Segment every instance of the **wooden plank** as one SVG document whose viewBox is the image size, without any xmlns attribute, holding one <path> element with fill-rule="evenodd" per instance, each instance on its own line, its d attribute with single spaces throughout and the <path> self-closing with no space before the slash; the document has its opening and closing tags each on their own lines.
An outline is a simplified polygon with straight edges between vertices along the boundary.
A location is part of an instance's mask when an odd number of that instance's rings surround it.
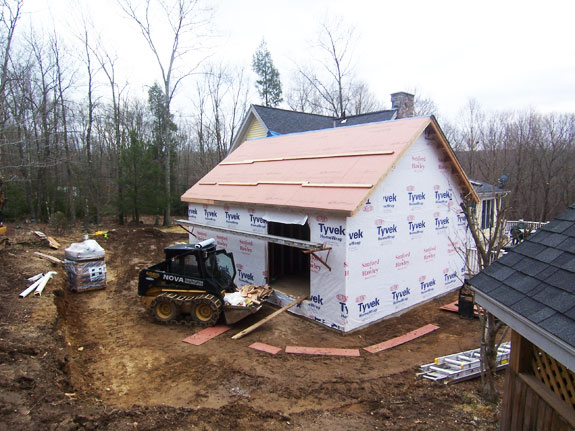
<svg viewBox="0 0 575 431">
<path fill-rule="evenodd" d="M 249 347 L 256 350 L 268 353 L 274 355 L 278 353 L 282 350 L 282 348 L 267 344 L 259 342 L 252 343 Z"/>
<path fill-rule="evenodd" d="M 46 237 L 47 239 L 50 247 L 56 249 L 60 248 L 61 244 L 52 237 L 48 236 Z"/>
<path fill-rule="evenodd" d="M 261 326 L 265 323 L 283 312 L 296 305 L 304 301 L 308 297 L 302 297 L 283 307 L 271 314 L 265 318 L 257 322 L 253 325 L 247 328 L 235 335 L 230 338 L 235 340 L 239 339 L 248 334 L 252 332 L 256 329 Z"/>
<path fill-rule="evenodd" d="M 528 413 L 525 409 L 526 399 L 527 392 L 533 392 L 526 384 L 520 384 L 519 401 L 519 405 L 518 410 L 519 414 L 517 416 L 518 418 L 516 430 L 524 429 L 525 418 Z"/>
<path fill-rule="evenodd" d="M 51 248 L 58 249 L 61 245 L 53 238 L 44 234 L 43 232 L 39 231 L 34 231 L 34 234 L 38 236 L 40 238 L 48 242 L 48 244 Z"/>
<path fill-rule="evenodd" d="M 285 350 L 286 353 L 297 354 L 320 355 L 329 356 L 336 356 L 359 357 L 360 355 L 359 349 L 353 349 L 331 348 L 314 347 L 294 346 L 286 346 Z"/>
<path fill-rule="evenodd" d="M 374 184 L 348 183 L 311 183 L 307 181 L 284 181 L 264 180 L 266 181 L 246 182 L 235 182 L 231 181 L 221 182 L 200 182 L 199 185 L 207 185 L 230 186 L 247 186 L 272 185 L 292 185 L 305 187 L 328 188 L 372 188 Z"/>
<path fill-rule="evenodd" d="M 387 150 L 381 151 L 362 152 L 348 153 L 324 154 L 319 155 L 299 156 L 291 156 L 270 158 L 254 159 L 250 160 L 221 162 L 220 165 L 232 165 L 249 164 L 265 162 L 286 161 L 305 160 L 309 160 L 330 158 L 353 157 L 357 157 L 381 155 L 393 155 L 395 151 Z"/>
<path fill-rule="evenodd" d="M 533 414 L 533 409 L 535 401 L 534 391 L 526 385 L 527 389 L 525 396 L 524 416 L 525 416 L 523 425 L 524 429 L 531 429 L 533 421 L 532 422 Z"/>
<path fill-rule="evenodd" d="M 512 392 L 512 388 L 514 387 L 516 379 L 516 375 L 514 371 L 509 367 L 508 367 L 506 372 L 506 376 L 504 386 L 504 393 L 502 406 L 501 410 L 501 418 L 500 431 L 506 431 L 511 430 L 511 426 L 512 412 L 511 408 Z"/>
<path fill-rule="evenodd" d="M 405 343 L 439 329 L 439 326 L 429 324 L 424 326 L 398 337 L 385 341 L 381 343 L 366 347 L 363 349 L 371 353 L 375 353 L 392 348 Z"/>
<path fill-rule="evenodd" d="M 511 407 L 512 411 L 511 430 L 519 430 L 518 424 L 519 424 L 521 417 L 524 413 L 522 410 L 521 412 L 519 408 L 521 401 L 521 391 L 523 384 L 522 380 L 517 379 L 513 388 L 511 388 L 512 392 L 512 400 Z"/>
<path fill-rule="evenodd" d="M 64 262 L 58 258 L 54 256 L 53 256 L 38 252 L 34 252 L 34 254 L 40 257 L 48 260 L 56 264 L 61 264 Z"/>
<path fill-rule="evenodd" d="M 305 187 L 328 188 L 372 188 L 374 184 L 359 184 L 361 183 L 353 184 L 323 183 L 303 183 L 302 186 Z"/>
<path fill-rule="evenodd" d="M 514 371 L 518 373 L 528 371 L 531 367 L 532 349 L 532 344 L 518 333 L 512 330 L 511 335 L 511 349 L 509 362 Z"/>
<path fill-rule="evenodd" d="M 545 412 L 549 407 L 546 402 L 542 399 L 540 399 L 538 404 L 537 417 L 537 422 L 536 429 L 539 430 L 545 430 L 544 423 Z"/>
<path fill-rule="evenodd" d="M 559 414 L 571 427 L 575 428 L 575 410 L 544 384 L 532 375 L 522 373 L 517 376 L 533 389 L 542 400 L 538 403 L 548 406 Z M 538 417 L 538 425 L 537 429 L 550 429 L 545 427 L 541 428 L 539 427 L 540 417 Z"/>
<path fill-rule="evenodd" d="M 198 332 L 189 337 L 188 337 L 181 341 L 198 346 L 202 344 L 231 329 L 229 326 L 220 325 L 220 326 L 209 327 Z"/>
</svg>

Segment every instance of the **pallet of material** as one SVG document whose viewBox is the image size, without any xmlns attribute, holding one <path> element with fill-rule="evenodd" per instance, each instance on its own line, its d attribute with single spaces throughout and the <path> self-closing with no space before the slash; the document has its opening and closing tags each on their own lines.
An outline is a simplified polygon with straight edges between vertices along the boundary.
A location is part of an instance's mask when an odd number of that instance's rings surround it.
<svg viewBox="0 0 575 431">
<path fill-rule="evenodd" d="M 106 265 L 103 259 L 98 259 L 87 261 L 78 261 L 80 262 L 64 259 L 64 266 L 68 279 L 68 287 L 70 291 L 79 292 L 94 290 L 104 289 L 106 285 Z"/>
</svg>

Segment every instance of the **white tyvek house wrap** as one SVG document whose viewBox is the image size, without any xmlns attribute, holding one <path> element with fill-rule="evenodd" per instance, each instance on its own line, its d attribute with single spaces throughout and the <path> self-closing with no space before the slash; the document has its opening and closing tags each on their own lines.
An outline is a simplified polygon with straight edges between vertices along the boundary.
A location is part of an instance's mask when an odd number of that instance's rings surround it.
<svg viewBox="0 0 575 431">
<path fill-rule="evenodd" d="M 344 269 L 346 246 L 345 217 L 309 216 L 300 213 L 273 211 L 262 209 L 244 209 L 240 208 L 189 204 L 188 211 L 188 219 L 203 224 L 267 234 L 267 219 L 288 224 L 301 224 L 307 220 L 310 226 L 310 238 L 312 242 L 325 243 L 332 248 L 329 254 L 328 263 L 332 268 L 331 272 L 311 255 L 310 257 L 310 299 L 289 311 L 317 321 L 327 326 L 343 330 L 346 316 L 339 310 L 343 310 L 345 292 Z M 267 242 L 243 237 L 238 235 L 226 234 L 202 228 L 194 228 L 195 238 L 190 236 L 190 242 L 196 242 L 211 238 L 215 238 L 218 247 L 233 253 L 237 271 L 235 282 L 240 286 L 246 284 L 265 284 L 267 275 Z M 319 257 L 327 258 L 327 251 L 318 253 Z M 284 299 L 280 299 L 280 305 L 287 303 Z"/>
<path fill-rule="evenodd" d="M 218 248 L 224 248 L 229 252 L 233 253 L 237 271 L 235 283 L 239 285 L 250 284 L 256 284 L 261 285 L 266 284 L 267 270 L 267 242 L 255 239 L 203 229 L 195 228 L 194 232 L 197 238 L 190 236 L 190 242 L 196 242 L 215 237 Z M 262 212 L 251 209 L 236 208 L 190 204 L 188 208 L 188 219 L 202 224 L 267 234 L 267 222 L 262 216 Z"/>
<path fill-rule="evenodd" d="M 345 331 L 353 330 L 451 290 L 460 286 L 465 271 L 463 254 L 466 226 L 465 217 L 460 214 L 460 192 L 451 173 L 451 165 L 442 159 L 433 142 L 421 136 L 417 140 L 357 214 L 347 219 L 347 268 L 349 272 L 346 283 L 347 309 L 349 313 Z"/>
<path fill-rule="evenodd" d="M 356 329 L 459 287 L 463 279 L 466 230 L 467 223 L 460 209 L 461 195 L 452 175 L 450 162 L 442 159 L 433 142 L 421 135 L 357 214 L 348 218 L 324 214 L 309 214 L 253 209 L 189 204 L 189 219 L 204 224 L 267 234 L 267 218 L 272 221 L 301 224 L 307 220 L 310 228 L 310 240 L 333 248 L 329 251 L 317 252 L 331 266 L 331 271 L 310 255 L 310 299 L 289 311 L 345 332 Z M 233 253 L 237 268 L 236 284 L 265 284 L 267 275 L 267 242 L 196 228 L 197 239 L 190 236 L 191 243 L 214 237 L 219 247 Z M 288 302 L 284 299 L 280 299 L 280 306 Z"/>
</svg>

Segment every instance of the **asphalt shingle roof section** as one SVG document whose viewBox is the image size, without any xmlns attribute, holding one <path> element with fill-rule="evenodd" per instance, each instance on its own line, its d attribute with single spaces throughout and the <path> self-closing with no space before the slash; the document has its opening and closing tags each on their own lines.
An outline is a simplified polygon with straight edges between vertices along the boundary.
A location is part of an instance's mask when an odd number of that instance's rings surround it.
<svg viewBox="0 0 575 431">
<path fill-rule="evenodd" d="M 539 326 L 539 327 L 575 348 L 575 203 L 568 209 L 523 242 L 510 250 L 506 255 L 469 280 L 473 288 Z"/>
<path fill-rule="evenodd" d="M 377 122 L 392 120 L 396 114 L 396 110 L 386 110 L 346 117 L 345 119 L 328 116 L 285 110 L 257 105 L 253 105 L 255 110 L 265 124 L 268 129 L 279 134 L 284 134 L 295 133 L 339 127 Z"/>
</svg>

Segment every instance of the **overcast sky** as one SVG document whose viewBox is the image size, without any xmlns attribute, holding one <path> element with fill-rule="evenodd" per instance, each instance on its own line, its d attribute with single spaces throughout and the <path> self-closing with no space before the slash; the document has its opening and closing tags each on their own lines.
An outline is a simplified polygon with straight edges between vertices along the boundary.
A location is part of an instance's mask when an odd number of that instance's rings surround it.
<svg viewBox="0 0 575 431">
<path fill-rule="evenodd" d="M 310 45 L 315 39 L 321 22 L 327 15 L 342 17 L 347 24 L 355 27 L 357 40 L 354 58 L 356 76 L 367 83 L 376 96 L 389 106 L 389 94 L 398 91 L 415 91 L 433 100 L 444 118 L 455 120 L 458 112 L 470 98 L 475 98 L 484 110 L 522 110 L 532 108 L 542 112 L 575 112 L 575 54 L 573 22 L 575 2 L 570 0 L 527 1 L 485 0 L 478 2 L 455 0 L 451 1 L 321 0 L 214 0 L 210 3 L 215 6 L 213 32 L 217 36 L 210 40 L 212 57 L 251 70 L 251 59 L 261 40 L 265 39 L 285 87 L 297 64 L 310 60 Z M 132 23 L 123 17 L 114 0 L 25 0 L 26 18 L 49 27 L 52 21 L 60 33 L 77 25 L 76 5 L 83 4 L 110 50 L 116 52 L 122 63 L 122 71 L 131 84 L 141 87 L 159 79 L 158 69 Z M 190 95 L 179 94 L 180 107 Z"/>
</svg>

